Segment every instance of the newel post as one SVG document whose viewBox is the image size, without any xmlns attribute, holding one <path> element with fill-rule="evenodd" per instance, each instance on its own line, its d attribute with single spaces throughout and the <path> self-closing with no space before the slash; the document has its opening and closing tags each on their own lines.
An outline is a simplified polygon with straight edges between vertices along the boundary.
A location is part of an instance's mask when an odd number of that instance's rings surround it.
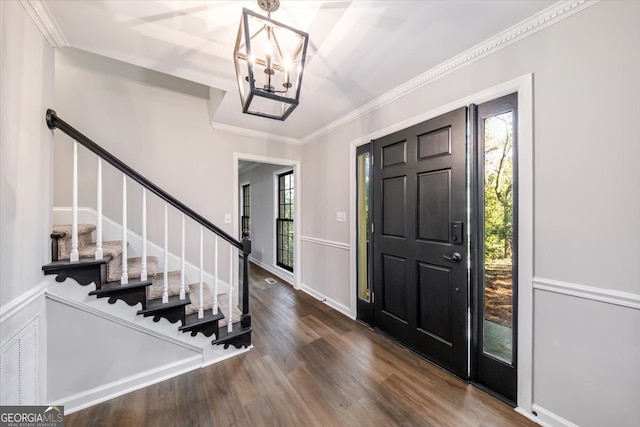
<svg viewBox="0 0 640 427">
<path fill-rule="evenodd" d="M 249 256 L 251 252 L 251 242 L 249 234 L 249 230 L 244 230 L 242 235 L 243 253 L 243 263 L 242 306 L 241 327 L 251 327 L 251 316 L 249 312 Z"/>
</svg>

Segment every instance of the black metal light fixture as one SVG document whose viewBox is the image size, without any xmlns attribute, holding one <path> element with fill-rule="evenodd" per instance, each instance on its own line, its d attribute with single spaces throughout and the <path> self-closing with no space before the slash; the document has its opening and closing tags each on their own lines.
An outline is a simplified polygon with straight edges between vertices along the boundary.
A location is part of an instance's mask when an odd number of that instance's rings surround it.
<svg viewBox="0 0 640 427">
<path fill-rule="evenodd" d="M 298 105 L 308 39 L 308 34 L 271 19 L 271 13 L 277 10 L 280 4 L 280 0 L 258 0 L 259 7 L 268 13 L 267 18 L 244 8 L 234 52 L 234 59 L 240 95 L 244 113 L 280 120 L 285 120 Z"/>
</svg>

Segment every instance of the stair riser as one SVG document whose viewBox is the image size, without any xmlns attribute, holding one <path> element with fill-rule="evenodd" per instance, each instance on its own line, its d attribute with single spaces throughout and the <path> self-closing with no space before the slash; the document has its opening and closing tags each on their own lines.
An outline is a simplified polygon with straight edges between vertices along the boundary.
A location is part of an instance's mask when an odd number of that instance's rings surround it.
<svg viewBox="0 0 640 427">
<path fill-rule="evenodd" d="M 71 237 L 72 236 L 68 235 L 58 240 L 58 259 L 69 259 L 71 252 Z M 87 232 L 78 235 L 78 247 L 90 244 L 93 242 L 91 232 Z"/>
<path fill-rule="evenodd" d="M 110 282 L 120 281 L 122 273 L 122 256 L 121 254 L 111 260 L 107 265 L 107 281 Z M 128 279 L 136 279 L 141 277 L 141 267 L 139 262 L 136 262 L 133 266 L 130 259 L 127 271 Z M 156 275 L 157 267 L 157 258 L 149 256 L 151 257 L 147 257 L 147 276 L 150 278 Z"/>
</svg>

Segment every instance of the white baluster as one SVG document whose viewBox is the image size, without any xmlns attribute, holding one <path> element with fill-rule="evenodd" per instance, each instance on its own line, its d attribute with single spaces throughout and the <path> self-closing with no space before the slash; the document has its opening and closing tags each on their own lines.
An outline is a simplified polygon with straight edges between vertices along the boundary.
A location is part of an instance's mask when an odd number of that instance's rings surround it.
<svg viewBox="0 0 640 427">
<path fill-rule="evenodd" d="M 185 216 L 186 215 L 182 214 L 182 226 L 181 249 L 181 265 L 180 288 L 180 300 L 185 299 L 186 294 L 185 289 L 185 230 Z"/>
<path fill-rule="evenodd" d="M 162 299 L 162 303 L 168 303 L 169 296 L 168 295 L 168 233 L 168 205 L 169 204 L 165 203 L 164 210 L 164 273 L 163 277 L 164 281 L 164 287 Z"/>
<path fill-rule="evenodd" d="M 141 273 L 140 280 L 144 281 L 148 280 L 147 261 L 147 217 L 146 194 L 146 190 L 144 187 L 142 190 L 142 243 L 141 266 Z"/>
<path fill-rule="evenodd" d="M 102 234 L 102 160 L 99 156 L 98 160 L 97 179 L 97 205 L 96 234 L 96 244 L 95 259 L 103 259 Z"/>
<path fill-rule="evenodd" d="M 121 284 L 128 284 L 128 270 L 127 241 L 127 234 L 128 230 L 127 225 L 127 178 L 125 174 L 123 174 L 122 189 L 122 255 L 122 263 Z"/>
<path fill-rule="evenodd" d="M 228 291 L 229 301 L 228 321 L 227 328 L 228 332 L 232 332 L 233 328 L 232 321 L 233 323 L 233 266 L 234 250 L 232 246 L 230 247 L 229 268 L 229 293 Z"/>
<path fill-rule="evenodd" d="M 199 288 L 200 292 L 199 297 L 199 305 L 198 318 L 200 319 L 204 317 L 203 303 L 204 275 L 204 267 L 203 263 L 204 258 L 203 253 L 203 228 L 204 227 L 200 226 L 200 277 Z"/>
<path fill-rule="evenodd" d="M 213 296 L 213 315 L 218 314 L 218 237 L 216 234 L 215 238 L 214 253 L 214 282 L 213 287 L 214 285 Z"/>
<path fill-rule="evenodd" d="M 72 220 L 71 243 L 70 261 L 72 262 L 79 261 L 78 242 L 78 177 L 77 164 L 78 160 L 77 157 L 77 142 L 74 140 L 73 150 L 72 193 Z"/>
</svg>

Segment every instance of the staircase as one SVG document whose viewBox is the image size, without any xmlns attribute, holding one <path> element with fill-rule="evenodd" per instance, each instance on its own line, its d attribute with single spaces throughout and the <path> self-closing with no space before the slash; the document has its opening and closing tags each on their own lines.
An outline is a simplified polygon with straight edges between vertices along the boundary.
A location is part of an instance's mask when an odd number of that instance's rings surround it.
<svg viewBox="0 0 640 427">
<path fill-rule="evenodd" d="M 137 316 L 152 317 L 155 323 L 163 318 L 172 323 L 176 323 L 179 330 L 194 337 L 199 333 L 207 337 L 213 337 L 212 344 L 238 348 L 251 346 L 251 317 L 248 311 L 248 257 L 251 245 L 248 235 L 244 235 L 241 243 L 146 179 L 59 118 L 53 110 L 48 110 L 46 120 L 50 129 L 59 129 L 74 139 L 72 224 L 55 225 L 51 234 L 51 256 L 52 262 L 42 267 L 45 274 L 56 275 L 56 281 L 63 282 L 70 277 L 83 286 L 94 285 L 88 294 L 97 298 L 107 298 L 111 305 L 120 300 L 133 307 L 138 306 Z M 77 224 L 77 146 L 78 142 L 99 156 L 97 199 L 98 212 L 96 224 Z M 113 166 L 123 173 L 123 209 L 122 240 L 102 241 L 102 161 Z M 164 262 L 160 264 L 157 256 L 146 256 L 146 194 L 147 190 L 165 201 L 165 235 Z M 143 215 L 142 222 L 143 231 L 142 256 L 128 258 L 126 181 L 131 179 L 143 187 L 142 206 Z M 186 284 L 184 238 L 184 218 L 189 218 L 200 225 L 200 281 Z M 168 231 L 167 210 L 170 205 L 182 213 L 182 269 L 169 271 L 168 252 Z M 215 268 L 213 290 L 203 280 L 203 234 L 207 229 L 215 236 Z M 229 292 L 218 292 L 218 240 L 229 246 Z M 242 259 L 241 278 L 242 285 L 241 306 L 242 310 L 235 305 L 232 293 L 235 287 L 232 283 L 234 259 Z M 160 272 L 159 264 L 166 267 Z"/>
</svg>

